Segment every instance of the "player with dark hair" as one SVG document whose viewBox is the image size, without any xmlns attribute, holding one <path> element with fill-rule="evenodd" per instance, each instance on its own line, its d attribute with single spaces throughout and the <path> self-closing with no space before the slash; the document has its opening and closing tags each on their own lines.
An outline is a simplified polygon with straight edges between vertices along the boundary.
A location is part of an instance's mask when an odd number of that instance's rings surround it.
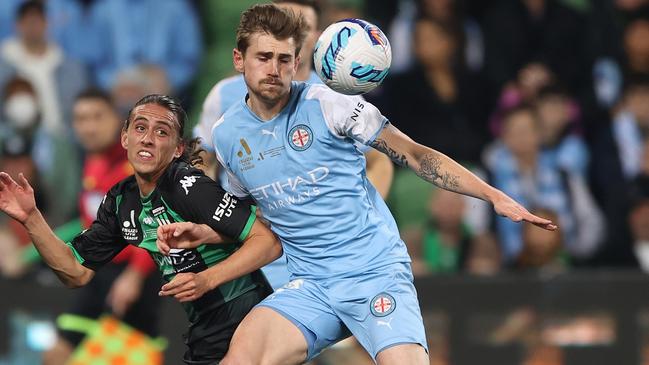
<svg viewBox="0 0 649 365">
<path fill-rule="evenodd" d="M 186 343 L 188 347 L 184 360 L 190 364 L 215 364 L 224 356 L 236 327 L 249 310 L 272 291 L 264 277 L 257 269 L 281 255 L 281 247 L 275 236 L 262 224 L 256 220 L 255 207 L 234 198 L 190 163 L 198 161 L 194 142 L 185 141 L 182 137 L 187 120 L 184 110 L 173 98 L 161 95 L 150 95 L 141 99 L 130 112 L 121 132 L 121 143 L 136 174 L 114 185 L 103 199 L 97 213 L 97 218 L 90 227 L 66 244 L 54 235 L 35 204 L 33 190 L 22 174 L 17 184 L 7 173 L 0 173 L 0 209 L 25 226 L 44 261 L 67 287 L 85 286 L 98 270 L 129 245 L 141 247 L 149 252 L 167 282 L 158 293 L 163 296 L 172 296 L 182 303 L 190 322 Z M 211 242 L 222 241 L 221 235 L 232 238 L 228 242 L 216 245 L 203 245 L 189 250 L 172 250 L 167 257 L 157 250 L 156 238 L 164 232 L 160 227 L 168 223 L 194 221 Z"/>
</svg>

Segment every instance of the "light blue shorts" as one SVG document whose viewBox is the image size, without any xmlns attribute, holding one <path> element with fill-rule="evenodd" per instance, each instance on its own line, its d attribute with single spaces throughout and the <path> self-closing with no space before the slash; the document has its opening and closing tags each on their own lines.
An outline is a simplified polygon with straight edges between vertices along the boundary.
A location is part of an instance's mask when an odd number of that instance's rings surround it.
<svg viewBox="0 0 649 365">
<path fill-rule="evenodd" d="M 271 308 L 291 321 L 301 330 L 308 344 L 307 360 L 312 359 L 324 349 L 352 334 L 374 359 L 380 351 L 396 345 L 413 343 L 419 344 L 427 350 L 426 337 L 410 265 L 405 263 L 398 263 L 356 277 L 326 280 L 294 279 L 257 305 Z"/>
</svg>

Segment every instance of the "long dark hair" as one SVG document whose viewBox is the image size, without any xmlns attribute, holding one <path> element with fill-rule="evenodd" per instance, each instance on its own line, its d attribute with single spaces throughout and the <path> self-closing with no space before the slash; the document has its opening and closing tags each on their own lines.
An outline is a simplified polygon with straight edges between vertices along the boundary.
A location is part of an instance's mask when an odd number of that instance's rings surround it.
<svg viewBox="0 0 649 365">
<path fill-rule="evenodd" d="M 184 145 L 184 149 L 182 155 L 176 159 L 189 163 L 192 166 L 203 164 L 203 159 L 200 154 L 205 150 L 200 148 L 200 139 L 196 138 L 190 139 L 184 138 L 185 126 L 188 120 L 187 114 L 179 102 L 171 96 L 158 94 L 151 94 L 145 96 L 139 100 L 129 112 L 128 117 L 125 121 L 124 126 L 125 131 L 128 127 L 132 117 L 132 113 L 135 108 L 141 105 L 150 104 L 155 104 L 163 107 L 173 113 L 177 121 L 178 135 L 179 143 Z"/>
</svg>

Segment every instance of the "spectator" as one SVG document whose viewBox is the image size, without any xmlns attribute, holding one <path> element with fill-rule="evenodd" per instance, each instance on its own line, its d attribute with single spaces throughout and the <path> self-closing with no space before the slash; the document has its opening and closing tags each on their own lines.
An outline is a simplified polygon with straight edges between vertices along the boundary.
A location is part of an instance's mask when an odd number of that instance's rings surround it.
<svg viewBox="0 0 649 365">
<path fill-rule="evenodd" d="M 589 161 L 589 153 L 586 145 L 581 136 L 576 133 L 578 108 L 567 93 L 555 85 L 545 87 L 540 90 L 536 100 L 535 107 L 540 122 L 541 142 L 544 151 L 554 158 L 558 167 L 565 171 L 585 177 Z"/>
<path fill-rule="evenodd" d="M 557 0 L 517 0 L 513 1 L 501 1 L 489 8 L 485 15 L 483 26 L 486 53 L 485 58 L 485 69 L 493 90 L 499 90 L 509 80 L 514 79 L 516 72 L 530 62 L 541 62 L 547 64 L 552 71 L 571 88 L 571 93 L 580 90 L 584 83 L 585 74 L 583 65 L 585 64 L 584 19 L 580 15 L 563 5 Z"/>
<path fill-rule="evenodd" d="M 422 18 L 417 21 L 414 34 L 414 44 L 417 61 L 417 67 L 406 73 L 388 78 L 383 88 L 373 95 L 368 95 L 368 99 L 380 107 L 388 119 L 399 121 L 398 128 L 408 135 L 416 137 L 418 142 L 444 152 L 452 158 L 464 162 L 478 163 L 481 150 L 486 141 L 485 115 L 489 105 L 479 80 L 456 63 L 459 42 L 458 35 L 439 22 L 428 18 Z"/>
<path fill-rule="evenodd" d="M 415 62 L 414 48 L 411 35 L 414 31 L 417 17 L 426 17 L 439 22 L 456 33 L 460 35 L 459 52 L 460 56 L 457 61 L 463 62 L 463 66 L 474 72 L 481 70 L 484 62 L 484 42 L 481 28 L 477 21 L 464 13 L 459 1 L 447 0 L 413 0 L 399 2 L 399 11 L 388 30 L 393 50 L 393 56 L 391 70 L 398 73 L 408 70 Z"/>
<path fill-rule="evenodd" d="M 22 161 L 27 159 L 36 171 L 41 180 L 39 196 L 47 202 L 47 206 L 57 206 L 57 212 L 44 211 L 52 213 L 52 220 L 60 224 L 75 208 L 75 202 L 71 196 L 75 194 L 78 188 L 75 177 L 74 172 L 76 166 L 73 155 L 65 164 L 61 163 L 65 156 L 64 145 L 69 145 L 68 141 L 63 141 L 60 137 L 47 132 L 42 124 L 42 112 L 35 89 L 28 80 L 18 77 L 13 77 L 4 86 L 2 100 L 3 112 L 0 118 L 0 134 L 7 143 L 13 143 L 12 149 L 20 150 L 20 154 L 8 151 L 8 156 L 15 156 Z"/>
<path fill-rule="evenodd" d="M 522 105 L 511 110 L 503 120 L 501 142 L 497 142 L 486 151 L 485 162 L 490 172 L 494 186 L 528 206 L 536 209 L 545 208 L 557 213 L 567 251 L 572 256 L 581 259 L 589 257 L 600 244 L 604 234 L 604 222 L 583 178 L 560 169 L 551 156 L 541 151 L 541 137 L 538 117 L 530 106 Z M 512 222 L 505 222 L 500 216 L 497 220 L 497 229 L 505 260 L 511 262 L 520 255 L 523 248 L 522 226 Z"/>
<path fill-rule="evenodd" d="M 201 35 L 196 14 L 187 0 L 114 0 L 98 3 L 95 9 L 102 45 L 102 52 L 97 64 L 93 66 L 96 71 L 99 85 L 106 90 L 113 89 L 121 72 L 140 67 L 154 69 L 168 80 L 174 93 L 179 93 L 185 90 L 193 78 L 199 64 L 202 46 Z"/>
<path fill-rule="evenodd" d="M 96 6 L 106 0 L 47 0 L 46 4 L 46 8 L 48 16 L 48 31 L 50 38 L 60 46 L 67 56 L 83 63 L 90 67 L 91 75 L 95 71 L 91 66 L 99 64 L 103 47 L 105 47 L 100 38 L 99 26 L 97 21 Z"/>
<path fill-rule="evenodd" d="M 523 247 L 516 261 L 517 268 L 522 269 L 532 269 L 559 270 L 564 268 L 565 264 L 561 255 L 564 245 L 563 238 L 559 232 L 544 232 L 538 227 L 531 225 L 525 225 L 523 228 Z M 553 212 L 546 209 L 535 210 L 533 214 L 542 214 L 558 221 L 558 216 Z"/>
<path fill-rule="evenodd" d="M 606 265 L 636 265 L 636 260 L 633 253 L 632 238 L 627 218 L 631 208 L 628 193 L 629 182 L 640 174 L 644 162 L 643 149 L 643 136 L 649 128 L 649 78 L 641 76 L 632 75 L 627 79 L 622 98 L 612 113 L 612 117 L 602 122 L 602 126 L 592 132 L 591 154 L 593 161 L 597 161 L 590 170 L 591 179 L 591 186 L 605 214 L 610 233 L 603 249 L 599 254 L 597 262 Z"/>
<path fill-rule="evenodd" d="M 17 11 L 16 24 L 17 36 L 6 40 L 0 47 L 0 58 L 18 74 L 30 81 L 36 91 L 42 112 L 42 124 L 49 133 L 61 135 L 66 131 L 63 121 L 70 120 L 71 108 L 74 98 L 86 85 L 86 78 L 85 71 L 81 65 L 71 60 L 66 58 L 59 46 L 47 40 L 47 23 L 44 5 L 40 1 L 33 0 L 22 3 Z"/>
</svg>

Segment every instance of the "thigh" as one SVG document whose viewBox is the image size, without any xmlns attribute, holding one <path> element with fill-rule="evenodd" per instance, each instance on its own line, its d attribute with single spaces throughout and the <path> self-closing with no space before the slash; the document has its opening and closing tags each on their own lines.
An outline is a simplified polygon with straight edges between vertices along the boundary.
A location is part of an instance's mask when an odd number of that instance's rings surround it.
<svg viewBox="0 0 649 365">
<path fill-rule="evenodd" d="M 378 365 L 397 365 L 401 364 L 422 365 L 428 365 L 430 362 L 426 350 L 418 344 L 402 344 L 389 347 L 380 351 L 376 357 Z"/>
<path fill-rule="evenodd" d="M 263 301 L 244 320 L 235 334 L 228 357 L 236 355 L 238 360 L 242 357 L 250 359 L 249 363 L 256 363 L 282 364 L 301 363 L 316 356 L 321 350 L 349 335 L 348 330 L 330 308 L 329 302 L 317 284 L 311 281 L 299 279 L 292 281 L 278 290 Z"/>
<path fill-rule="evenodd" d="M 244 294 L 206 312 L 199 313 L 197 321 L 190 325 L 188 332 L 185 336 L 185 342 L 188 348 L 183 359 L 186 364 L 214 364 L 223 359 L 228 350 L 230 343 L 237 328 L 242 321 L 259 302 L 266 296 L 268 291 L 261 287 Z"/>
<path fill-rule="evenodd" d="M 425 331 L 415 288 L 412 282 L 412 275 L 408 264 L 396 264 L 379 272 L 369 273 L 361 277 L 346 280 L 342 280 L 332 284 L 330 295 L 335 303 L 335 311 L 359 342 L 375 360 L 382 350 L 404 344 L 414 344 L 427 352 Z"/>
</svg>

